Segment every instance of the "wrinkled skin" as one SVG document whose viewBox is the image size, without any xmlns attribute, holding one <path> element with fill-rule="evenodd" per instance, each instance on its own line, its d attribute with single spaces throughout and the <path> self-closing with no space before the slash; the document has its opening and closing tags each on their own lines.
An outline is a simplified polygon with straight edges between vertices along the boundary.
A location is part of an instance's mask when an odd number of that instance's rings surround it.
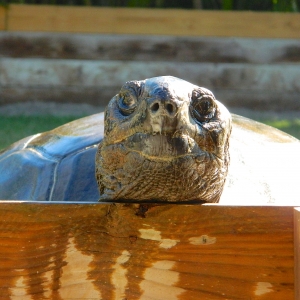
<svg viewBox="0 0 300 300">
<path fill-rule="evenodd" d="M 219 102 L 215 98 L 210 91 L 174 77 L 164 76 L 138 81 L 127 82 L 110 102 L 105 113 L 105 137 L 99 145 L 96 161 L 96 175 L 100 193 L 100 201 L 126 201 L 185 202 L 189 201 L 206 202 L 218 202 L 222 192 L 228 171 L 229 159 L 229 138 L 231 131 L 231 117 L 227 109 Z"/>
</svg>

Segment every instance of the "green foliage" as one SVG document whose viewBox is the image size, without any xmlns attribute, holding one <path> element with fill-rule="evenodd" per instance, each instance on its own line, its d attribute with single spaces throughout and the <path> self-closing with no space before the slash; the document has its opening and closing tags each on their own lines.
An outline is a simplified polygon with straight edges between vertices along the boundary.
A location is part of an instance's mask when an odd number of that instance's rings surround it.
<svg viewBox="0 0 300 300">
<path fill-rule="evenodd" d="M 200 6 L 202 9 L 213 10 L 242 10 L 265 11 L 277 11 L 284 12 L 299 11 L 300 7 L 300 0 L 212 0 L 164 0 L 0 0 L 0 4 L 18 3 L 21 4 L 37 4 L 70 5 L 93 6 L 125 7 L 167 8 L 175 8 L 192 9 Z"/>
<path fill-rule="evenodd" d="M 223 0 L 222 3 L 222 9 L 225 10 L 232 10 L 233 8 L 234 1 L 232 0 Z"/>
</svg>

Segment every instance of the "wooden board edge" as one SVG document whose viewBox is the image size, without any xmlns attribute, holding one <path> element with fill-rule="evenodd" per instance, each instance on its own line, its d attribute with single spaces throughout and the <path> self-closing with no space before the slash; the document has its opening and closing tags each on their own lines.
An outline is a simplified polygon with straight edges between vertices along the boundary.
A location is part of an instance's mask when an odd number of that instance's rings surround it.
<svg viewBox="0 0 300 300">
<path fill-rule="evenodd" d="M 295 276 L 294 280 L 295 284 L 295 300 L 300 300 L 300 208 L 295 208 L 294 211 L 294 263 L 294 272 Z"/>
<path fill-rule="evenodd" d="M 228 11 L 209 11 L 174 9 L 159 9 L 91 7 L 75 7 L 40 5 L 25 5 L 11 4 L 8 11 L 7 30 L 12 31 L 38 31 L 51 32 L 82 33 L 127 34 L 163 35 L 180 36 L 252 37 L 255 38 L 300 38 L 300 14 L 292 13 L 254 12 L 243 11 L 238 12 Z"/>
</svg>

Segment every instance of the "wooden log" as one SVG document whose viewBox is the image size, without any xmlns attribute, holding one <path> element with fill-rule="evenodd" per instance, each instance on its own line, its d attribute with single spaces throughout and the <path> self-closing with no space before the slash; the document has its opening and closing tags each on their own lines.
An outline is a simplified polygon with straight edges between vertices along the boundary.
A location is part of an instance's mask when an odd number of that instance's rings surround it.
<svg viewBox="0 0 300 300">
<path fill-rule="evenodd" d="M 213 205 L 164 205 L 156 206 L 128 204 L 81 204 L 21 203 L 1 202 L 0 236 L 0 291 L 1 299 L 119 299 L 178 299 L 182 300 L 207 299 L 294 299 L 293 213 L 293 207 L 236 207 Z"/>
<path fill-rule="evenodd" d="M 8 11 L 7 30 L 14 31 L 42 31 L 61 32 L 96 33 L 125 34 L 141 34 L 187 36 L 250 37 L 287 38 L 300 38 L 300 15 L 292 13 L 277 13 L 263 12 L 257 13 L 253 12 L 213 11 L 190 10 L 174 9 L 139 9 L 117 8 L 75 7 L 52 6 L 42 5 L 10 5 Z"/>
<path fill-rule="evenodd" d="M 0 56 L 5 57 L 18 58 L 40 58 L 61 59 L 120 61 L 163 62 L 223 63 L 268 64 L 277 64 L 288 63 L 300 63 L 300 40 L 294 39 L 285 39 L 229 38 L 217 37 L 213 38 L 201 37 L 190 37 L 135 35 L 86 34 L 77 34 L 42 32 L 22 32 L 0 31 Z"/>
<path fill-rule="evenodd" d="M 0 6 L 0 30 L 5 30 L 6 28 L 6 9 L 4 7 Z"/>
<path fill-rule="evenodd" d="M 111 61 L 59 60 L 27 59 L 20 59 L 2 58 L 0 62 L 0 74 L 6 74 L 0 77 L 0 104 L 29 101 L 36 98 L 40 101 L 49 101 L 83 103 L 106 106 L 111 97 L 119 92 L 120 87 L 127 81 L 154 77 L 165 74 L 181 78 L 212 90 L 217 98 L 228 107 L 246 107 L 251 109 L 276 110 L 300 110 L 299 96 L 300 92 L 300 67 L 296 64 L 289 64 L 285 65 L 279 64 L 230 64 L 171 62 Z"/>
</svg>

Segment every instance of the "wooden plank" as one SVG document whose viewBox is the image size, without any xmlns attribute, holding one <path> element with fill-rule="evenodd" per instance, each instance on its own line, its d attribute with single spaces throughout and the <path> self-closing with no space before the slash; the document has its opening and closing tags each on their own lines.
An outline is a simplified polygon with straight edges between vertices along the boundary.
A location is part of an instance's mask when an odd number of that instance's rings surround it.
<svg viewBox="0 0 300 300">
<path fill-rule="evenodd" d="M 6 13 L 7 11 L 5 7 L 1 6 L 0 7 L 0 30 L 5 30 L 6 28 Z"/>
<path fill-rule="evenodd" d="M 263 110 L 279 110 L 283 107 L 287 110 L 300 110 L 300 80 L 300 67 L 296 64 L 232 64 L 165 62 L 151 62 L 131 61 L 127 62 L 119 61 L 107 61 L 38 59 L 20 59 L 2 58 L 0 62 L 0 70 L 5 76 L 0 77 L 0 104 L 22 102 L 34 99 L 41 101 L 52 101 L 63 102 L 70 101 L 80 103 L 84 102 L 89 104 L 106 106 L 113 95 L 115 95 L 126 81 L 153 77 L 165 74 L 181 78 L 212 90 L 218 98 L 228 107 L 259 108 Z"/>
<path fill-rule="evenodd" d="M 126 35 L 90 34 L 77 34 L 42 32 L 8 32 L 0 33 L 0 55 L 1 57 L 44 58 L 94 60 L 112 60 L 152 62 L 159 61 L 167 62 L 224 63 L 272 64 L 291 63 L 300 63 L 300 39 L 267 39 L 231 38 L 181 37 L 172 36 Z"/>
<path fill-rule="evenodd" d="M 0 295 L 5 299 L 128 299 L 178 299 L 182 300 L 207 299 L 294 299 L 293 219 L 293 207 L 244 207 L 185 205 L 163 205 L 159 206 L 108 204 L 65 204 L 17 203 L 1 202 L 0 234 Z"/>
<path fill-rule="evenodd" d="M 294 251 L 295 259 L 295 300 L 300 300 L 300 208 L 295 208 L 294 213 L 294 224 L 295 228 L 294 229 L 294 237 L 295 253 Z"/>
<path fill-rule="evenodd" d="M 162 35 L 187 36 L 254 37 L 283 38 L 300 38 L 300 14 L 286 13 L 268 13 L 211 11 L 163 9 L 138 9 L 116 8 L 73 7 L 34 5 L 10 5 L 8 16 L 8 30 L 15 31 L 40 31 L 63 32 L 98 33 L 121 34 L 139 34 Z"/>
</svg>

